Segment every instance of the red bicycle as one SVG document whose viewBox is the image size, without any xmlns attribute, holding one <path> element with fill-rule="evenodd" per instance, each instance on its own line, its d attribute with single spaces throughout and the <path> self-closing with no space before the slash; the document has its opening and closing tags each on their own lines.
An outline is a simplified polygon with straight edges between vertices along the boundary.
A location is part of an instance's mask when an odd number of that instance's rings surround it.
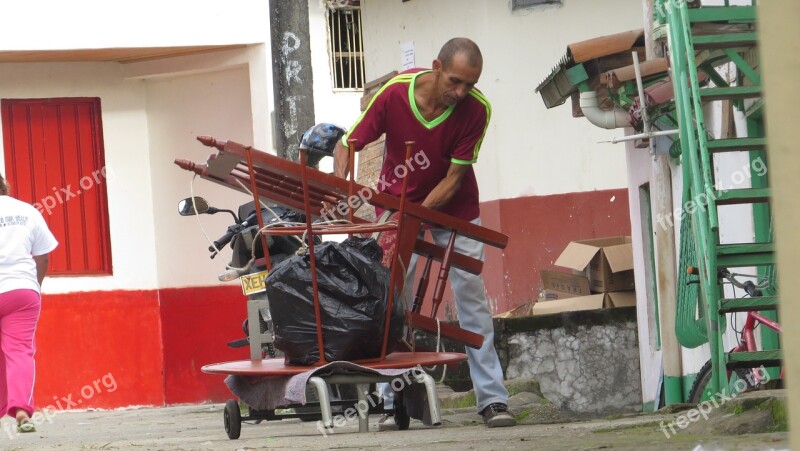
<svg viewBox="0 0 800 451">
<path fill-rule="evenodd" d="M 780 334 L 782 329 L 779 323 L 768 318 L 759 312 L 748 310 L 745 322 L 741 330 L 736 331 L 735 326 L 735 318 L 730 324 L 739 335 L 738 344 L 729 353 L 759 351 L 755 331 L 758 326 L 762 325 Z M 722 269 L 718 271 L 719 279 L 724 279 L 734 287 L 744 290 L 748 297 L 763 297 L 763 289 L 769 287 L 769 279 L 746 274 L 732 273 L 726 269 Z M 738 379 L 742 379 L 745 384 L 744 390 L 752 390 L 766 385 L 770 380 L 763 367 L 753 368 L 742 367 L 727 371 L 728 381 L 728 387 L 735 387 Z M 699 372 L 691 388 L 688 402 L 694 404 L 711 399 L 714 395 L 711 388 L 712 364 L 710 359 L 703 366 Z M 760 279 L 758 284 L 749 279 L 743 283 L 737 280 L 736 276 Z M 688 270 L 690 274 L 696 275 L 700 272 L 695 268 L 690 266 Z M 783 380 L 783 368 L 781 368 L 780 380 Z"/>
</svg>

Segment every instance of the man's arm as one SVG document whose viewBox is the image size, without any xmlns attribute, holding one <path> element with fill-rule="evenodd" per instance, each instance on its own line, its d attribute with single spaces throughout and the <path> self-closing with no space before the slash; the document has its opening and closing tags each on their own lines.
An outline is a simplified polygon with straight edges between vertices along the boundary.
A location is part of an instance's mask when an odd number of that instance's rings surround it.
<svg viewBox="0 0 800 451">
<path fill-rule="evenodd" d="M 339 140 L 334 150 L 333 155 L 334 165 L 334 175 L 335 175 L 341 178 L 346 178 L 349 173 L 348 169 L 349 161 L 349 157 L 350 149 L 344 146 L 341 140 Z"/>
<path fill-rule="evenodd" d="M 36 265 L 37 277 L 39 285 L 41 286 L 49 265 L 49 254 L 42 254 L 44 255 L 33 256 Z"/>
<path fill-rule="evenodd" d="M 451 163 L 447 174 L 428 195 L 423 202 L 422 205 L 429 208 L 438 210 L 444 207 L 457 193 L 461 185 L 464 176 L 470 168 L 470 165 L 466 165 Z"/>
</svg>

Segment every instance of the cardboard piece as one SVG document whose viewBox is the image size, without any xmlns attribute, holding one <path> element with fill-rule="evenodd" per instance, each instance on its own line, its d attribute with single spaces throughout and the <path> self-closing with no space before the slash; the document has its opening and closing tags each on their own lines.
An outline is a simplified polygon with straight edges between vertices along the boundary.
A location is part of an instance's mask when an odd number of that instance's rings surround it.
<svg viewBox="0 0 800 451">
<path fill-rule="evenodd" d="M 538 302 L 534 304 L 530 311 L 531 316 L 538 316 L 572 311 L 593 310 L 605 308 L 610 308 L 632 306 L 636 306 L 636 296 L 635 291 L 624 291 L 620 292 L 609 292 L 579 297 L 575 297 L 544 302 Z"/>
<path fill-rule="evenodd" d="M 619 236 L 570 242 L 557 259 L 555 265 L 573 270 L 578 274 L 584 274 L 589 280 L 591 293 L 601 293 L 613 291 L 623 291 L 635 289 L 633 269 L 633 260 L 631 240 L 630 236 Z"/>
<path fill-rule="evenodd" d="M 550 300 L 563 299 L 572 297 L 585 296 L 591 294 L 589 287 L 589 280 L 586 276 L 557 271 L 541 270 L 540 275 L 543 289 L 540 293 L 539 300 Z"/>
<path fill-rule="evenodd" d="M 531 312 L 533 307 L 537 302 L 536 300 L 524 303 L 512 309 L 505 312 L 500 313 L 493 315 L 493 318 L 514 318 L 531 316 Z"/>
</svg>

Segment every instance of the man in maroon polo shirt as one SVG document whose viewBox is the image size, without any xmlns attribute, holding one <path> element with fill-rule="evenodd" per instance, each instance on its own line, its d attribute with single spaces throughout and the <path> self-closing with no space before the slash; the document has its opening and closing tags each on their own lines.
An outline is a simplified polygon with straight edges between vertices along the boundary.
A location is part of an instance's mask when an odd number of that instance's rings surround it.
<svg viewBox="0 0 800 451">
<path fill-rule="evenodd" d="M 378 186 L 379 191 L 399 196 L 404 178 L 408 178 L 406 199 L 480 225 L 479 192 L 472 165 L 476 162 L 491 117 L 491 106 L 482 93 L 475 88 L 482 71 L 483 58 L 477 45 L 468 38 L 452 38 L 442 47 L 430 70 L 412 69 L 395 76 L 378 91 L 360 117 L 338 144 L 334 152 L 334 170 L 336 175 L 346 178 L 349 150 L 346 145 L 351 138 L 356 142 L 354 152 L 385 134 L 386 153 Z M 503 384 L 503 374 L 493 343 L 493 324 L 482 277 L 452 268 L 449 279 L 454 292 L 461 327 L 484 336 L 484 344 L 479 350 L 466 348 L 471 376 L 476 394 L 478 410 L 489 427 L 513 426 L 517 422 L 507 407 L 508 393 Z M 455 251 L 483 260 L 483 243 L 460 236 L 455 241 Z M 447 246 L 449 231 L 431 230 L 432 236 L 437 245 Z M 405 141 L 415 141 L 414 156 L 405 161 Z M 384 417 L 380 425 L 382 429 L 393 428 L 393 418 Z M 391 389 L 388 390 L 384 405 L 389 409 L 392 404 Z M 416 257 L 409 267 L 409 274 L 414 274 Z"/>
</svg>

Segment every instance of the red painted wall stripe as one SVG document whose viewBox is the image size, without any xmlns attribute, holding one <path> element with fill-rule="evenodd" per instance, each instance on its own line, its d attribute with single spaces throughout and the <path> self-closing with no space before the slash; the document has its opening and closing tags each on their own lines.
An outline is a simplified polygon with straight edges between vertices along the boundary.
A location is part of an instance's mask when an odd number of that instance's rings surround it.
<svg viewBox="0 0 800 451">
<path fill-rule="evenodd" d="M 249 358 L 249 347 L 235 349 L 227 346 L 227 342 L 243 338 L 242 324 L 246 317 L 246 299 L 238 285 L 166 289 L 160 290 L 165 372 L 164 392 L 166 404 L 191 403 L 205 401 L 222 401 L 233 397 L 224 383 L 225 376 L 201 373 L 201 367 L 207 364 Z"/>
<path fill-rule="evenodd" d="M 84 292 L 65 294 L 47 294 L 43 296 L 43 305 L 36 335 L 37 344 L 36 363 L 35 403 L 39 409 L 52 405 L 55 410 L 70 408 L 111 408 L 134 405 L 164 405 L 162 344 L 157 291 L 140 291 Z"/>
<path fill-rule="evenodd" d="M 497 312 L 506 311 L 520 304 L 537 298 L 540 281 L 539 271 L 545 269 L 559 269 L 552 265 L 570 241 L 611 236 L 630 235 L 631 229 L 627 189 L 618 189 L 546 196 L 536 196 L 494 201 L 482 205 L 482 218 L 488 218 L 487 225 L 497 229 L 497 224 L 488 224 L 494 218 L 499 218 L 499 230 L 509 236 L 509 243 L 505 250 L 488 252 L 484 272 L 488 284 L 487 291 L 498 298 Z"/>
<path fill-rule="evenodd" d="M 545 269 L 559 269 L 552 264 L 570 241 L 608 236 L 629 235 L 631 231 L 627 189 L 575 193 L 496 200 L 481 204 L 481 218 L 483 226 L 499 231 L 509 236 L 508 246 L 501 250 L 486 245 L 483 273 L 487 295 L 492 303 L 493 313 L 500 313 L 537 298 L 540 281 L 539 271 Z M 437 315 L 442 319 L 453 320 L 457 318 L 452 292 L 448 287 Z M 434 262 L 431 274 L 438 274 L 438 265 Z M 431 283 L 426 300 L 432 298 L 433 290 Z M 428 314 L 429 306 L 423 305 L 423 312 Z"/>
</svg>

